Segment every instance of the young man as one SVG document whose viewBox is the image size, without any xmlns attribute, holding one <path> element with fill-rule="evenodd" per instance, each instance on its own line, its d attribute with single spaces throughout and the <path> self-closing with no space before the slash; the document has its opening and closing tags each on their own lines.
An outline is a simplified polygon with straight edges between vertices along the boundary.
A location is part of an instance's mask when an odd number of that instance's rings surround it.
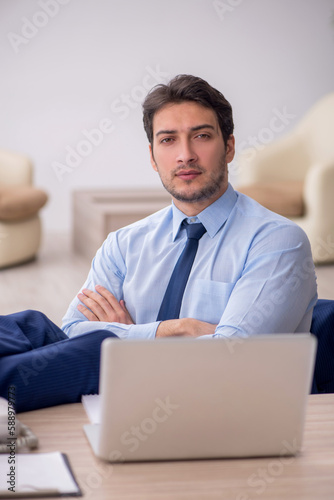
<svg viewBox="0 0 334 500">
<path fill-rule="evenodd" d="M 265 209 L 252 200 L 235 192 L 228 182 L 228 165 L 234 157 L 235 147 L 233 128 L 232 108 L 221 93 L 199 78 L 181 74 L 166 85 L 159 85 L 150 92 L 144 103 L 144 126 L 147 133 L 152 167 L 158 173 L 165 188 L 172 195 L 173 205 L 145 219 L 109 235 L 96 257 L 84 287 L 70 306 L 63 323 L 63 329 L 70 336 L 97 329 L 97 324 L 123 338 L 149 338 L 180 335 L 196 337 L 205 335 L 224 336 L 280 332 L 304 332 L 310 330 L 312 311 L 317 299 L 315 274 L 309 243 L 305 234 L 296 224 Z M 190 223 L 202 222 L 206 231 L 199 240 L 197 253 L 183 294 L 179 317 L 160 321 L 158 313 L 173 270 L 186 243 L 187 234 L 183 219 Z"/>
<path fill-rule="evenodd" d="M 172 205 L 140 221 L 110 234 L 96 255 L 84 287 L 71 304 L 64 318 L 62 331 L 39 312 L 25 312 L 3 317 L 0 322 L 0 346 L 3 352 L 0 394 L 5 396 L 9 386 L 16 388 L 18 411 L 77 401 L 83 393 L 98 392 L 100 344 L 109 335 L 125 339 L 151 339 L 168 336 L 219 337 L 244 336 L 261 333 L 310 332 L 312 311 L 317 299 L 316 282 L 309 242 L 305 234 L 296 224 L 267 210 L 249 198 L 236 192 L 228 182 L 228 165 L 235 155 L 232 109 L 222 94 L 200 78 L 180 74 L 167 85 L 158 85 L 148 95 L 144 103 L 144 126 L 148 137 L 151 163 L 173 200 Z"/>
</svg>

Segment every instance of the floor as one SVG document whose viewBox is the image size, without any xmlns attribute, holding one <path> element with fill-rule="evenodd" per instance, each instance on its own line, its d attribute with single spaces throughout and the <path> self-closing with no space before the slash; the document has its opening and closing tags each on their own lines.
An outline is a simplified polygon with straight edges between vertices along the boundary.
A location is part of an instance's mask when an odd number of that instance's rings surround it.
<svg viewBox="0 0 334 500">
<path fill-rule="evenodd" d="M 69 304 L 85 281 L 91 263 L 72 251 L 70 237 L 64 234 L 48 234 L 44 236 L 39 256 L 33 261 L 18 266 L 0 270 L 0 314 L 7 314 L 27 309 L 33 309 L 42 311 L 54 322 L 59 326 Z"/>
<path fill-rule="evenodd" d="M 91 264 L 87 259 L 76 254 L 72 251 L 70 237 L 64 234 L 46 234 L 38 258 L 29 263 L 0 271 L 0 314 L 7 314 L 27 309 L 34 309 L 42 311 L 59 326 L 68 305 L 80 288 L 85 280 Z M 330 266 L 317 266 L 318 288 L 319 298 L 334 299 L 334 265 Z"/>
</svg>

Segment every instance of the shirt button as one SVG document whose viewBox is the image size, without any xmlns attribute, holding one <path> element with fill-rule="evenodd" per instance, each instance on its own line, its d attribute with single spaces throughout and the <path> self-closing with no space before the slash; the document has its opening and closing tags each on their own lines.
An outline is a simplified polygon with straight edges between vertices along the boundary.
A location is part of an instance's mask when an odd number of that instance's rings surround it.
<svg viewBox="0 0 334 500">
<path fill-rule="evenodd" d="M 197 218 L 193 217 L 194 218 L 190 218 L 190 222 L 193 223 L 195 223 L 197 220 Z"/>
</svg>

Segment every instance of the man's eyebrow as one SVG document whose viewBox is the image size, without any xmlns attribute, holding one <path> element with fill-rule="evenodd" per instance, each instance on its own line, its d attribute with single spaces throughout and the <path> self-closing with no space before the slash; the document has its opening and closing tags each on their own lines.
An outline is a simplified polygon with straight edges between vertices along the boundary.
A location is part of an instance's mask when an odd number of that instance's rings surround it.
<svg viewBox="0 0 334 500">
<path fill-rule="evenodd" d="M 176 130 L 169 130 L 165 129 L 167 130 L 161 130 L 156 133 L 156 137 L 157 136 L 164 134 L 174 134 L 178 131 Z"/>
<path fill-rule="evenodd" d="M 191 128 L 190 130 L 193 131 L 197 131 L 203 129 L 209 128 L 210 129 L 215 130 L 215 127 L 213 125 L 207 124 L 201 124 L 203 125 L 199 125 Z"/>
<path fill-rule="evenodd" d="M 215 130 L 215 128 L 213 125 L 209 124 L 201 124 L 190 128 L 190 131 L 196 131 L 209 128 L 210 129 Z M 161 130 L 156 133 L 156 137 L 163 134 L 173 134 L 177 133 L 177 130 L 171 130 L 165 129 L 167 130 Z"/>
</svg>

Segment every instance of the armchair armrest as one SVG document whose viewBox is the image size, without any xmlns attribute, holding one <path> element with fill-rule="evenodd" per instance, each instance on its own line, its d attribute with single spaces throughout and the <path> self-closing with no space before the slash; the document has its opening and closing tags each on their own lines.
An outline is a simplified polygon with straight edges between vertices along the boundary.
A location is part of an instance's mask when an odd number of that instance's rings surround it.
<svg viewBox="0 0 334 500">
<path fill-rule="evenodd" d="M 303 147 L 303 140 L 300 134 L 296 133 L 292 133 L 263 147 L 263 149 L 250 148 L 241 152 L 237 160 L 238 164 L 238 185 L 246 185 L 261 182 L 290 181 L 302 181 L 309 166 L 309 161 L 305 147 Z"/>
<path fill-rule="evenodd" d="M 0 149 L 0 186 L 19 186 L 30 185 L 32 184 L 33 170 L 32 162 L 26 156 L 13 152 Z"/>
<path fill-rule="evenodd" d="M 310 167 L 305 179 L 304 190 L 304 200 L 306 212 L 306 216 L 316 221 L 317 221 L 317 226 L 332 232 L 334 231 L 334 199 L 333 195 L 334 191 L 334 162 L 330 162 L 326 164 L 316 163 Z"/>
</svg>

